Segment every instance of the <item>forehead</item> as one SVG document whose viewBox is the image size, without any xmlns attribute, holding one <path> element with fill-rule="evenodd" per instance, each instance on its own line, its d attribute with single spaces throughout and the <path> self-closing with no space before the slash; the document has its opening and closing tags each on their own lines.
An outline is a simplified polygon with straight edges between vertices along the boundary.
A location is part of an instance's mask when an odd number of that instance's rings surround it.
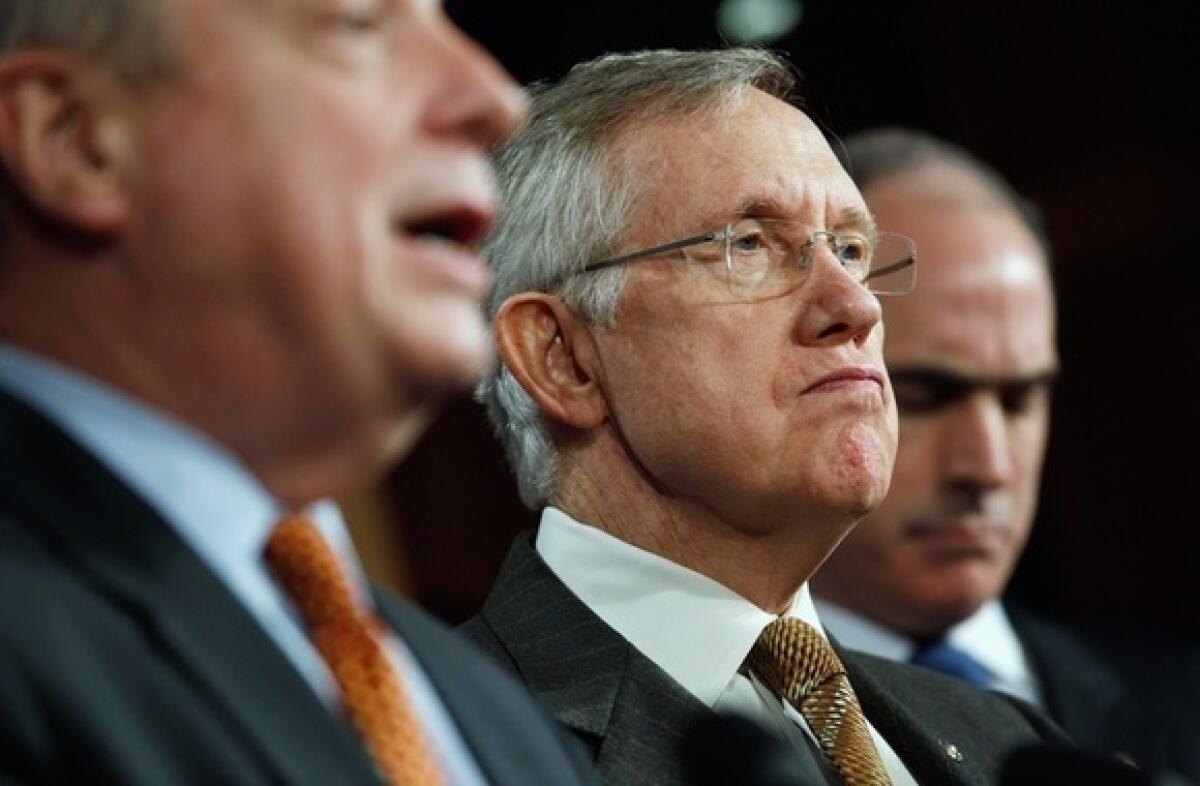
<svg viewBox="0 0 1200 786">
<path fill-rule="evenodd" d="M 167 0 L 167 4 L 178 16 L 182 33 L 190 30 L 189 22 L 193 24 L 207 20 L 211 21 L 231 17 L 239 18 L 252 17 L 263 23 L 284 25 L 318 15 L 359 10 L 366 13 L 377 7 L 382 8 L 389 7 L 426 12 L 439 10 L 442 5 L 441 0 Z"/>
<path fill-rule="evenodd" d="M 623 151 L 621 164 L 641 187 L 631 234 L 652 242 L 672 234 L 706 231 L 747 213 L 802 220 L 816 228 L 836 226 L 849 211 L 866 212 L 862 198 L 813 122 L 797 109 L 758 90 L 749 90 L 744 99 L 721 111 L 652 121 L 631 126 L 616 144 Z"/>
<path fill-rule="evenodd" d="M 1054 332 L 1054 301 L 1047 263 L 1035 238 L 1012 209 L 974 187 L 958 190 L 944 187 L 951 181 L 942 180 L 936 187 L 926 187 L 920 176 L 906 182 L 903 175 L 879 188 L 869 187 L 866 195 L 882 229 L 907 235 L 915 241 L 919 258 L 918 283 L 913 293 L 899 298 L 883 298 L 886 360 L 892 365 L 928 363 L 984 374 L 1018 373 L 1045 370 L 1055 365 Z"/>
</svg>

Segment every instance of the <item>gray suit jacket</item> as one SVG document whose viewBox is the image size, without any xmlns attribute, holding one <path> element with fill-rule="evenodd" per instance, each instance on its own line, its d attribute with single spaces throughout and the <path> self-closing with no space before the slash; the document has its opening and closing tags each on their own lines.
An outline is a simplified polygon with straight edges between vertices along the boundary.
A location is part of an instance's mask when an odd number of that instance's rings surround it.
<svg viewBox="0 0 1200 786">
<path fill-rule="evenodd" d="M 526 534 L 517 539 L 480 614 L 464 625 L 464 631 L 525 682 L 558 719 L 591 747 L 602 782 L 613 784 L 682 784 L 684 780 L 677 753 L 687 728 L 712 712 L 586 607 L 544 564 Z M 1067 742 L 1060 732 L 1029 706 L 925 671 L 838 649 L 866 715 L 922 784 L 996 784 L 1002 760 L 1009 751 L 1027 744 Z"/>
</svg>

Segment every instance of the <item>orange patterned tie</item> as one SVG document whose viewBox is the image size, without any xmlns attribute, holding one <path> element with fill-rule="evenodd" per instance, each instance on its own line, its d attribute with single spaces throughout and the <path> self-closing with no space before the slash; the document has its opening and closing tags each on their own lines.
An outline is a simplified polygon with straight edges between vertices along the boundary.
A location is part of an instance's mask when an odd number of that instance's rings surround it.
<svg viewBox="0 0 1200 786">
<path fill-rule="evenodd" d="M 445 781 L 407 696 L 382 644 L 383 624 L 378 618 L 357 608 L 347 581 L 333 553 L 319 531 L 305 516 L 296 514 L 285 518 L 274 530 L 265 549 L 267 562 L 298 608 L 308 626 L 311 639 L 328 666 L 340 690 L 343 705 L 373 759 L 382 779 L 390 786 L 434 786 Z"/>
<path fill-rule="evenodd" d="M 764 628 L 747 659 L 747 664 L 775 693 L 790 704 L 805 718 L 821 749 L 848 786 L 890 786 L 891 782 L 871 738 L 867 722 L 851 686 L 842 663 L 828 643 L 815 628 L 796 618 L 783 617 Z"/>
</svg>

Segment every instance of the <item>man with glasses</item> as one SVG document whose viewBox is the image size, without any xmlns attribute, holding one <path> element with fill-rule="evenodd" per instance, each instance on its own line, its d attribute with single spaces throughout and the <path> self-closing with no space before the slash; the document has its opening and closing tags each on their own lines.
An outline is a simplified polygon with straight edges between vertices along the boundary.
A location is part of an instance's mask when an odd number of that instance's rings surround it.
<svg viewBox="0 0 1200 786">
<path fill-rule="evenodd" d="M 888 497 L 845 540 L 812 579 L 819 612 L 828 629 L 846 646 L 890 659 L 910 661 L 1041 705 L 1083 746 L 1130 755 L 1146 767 L 1173 767 L 1200 776 L 1195 703 L 1175 721 L 1169 708 L 1185 706 L 1174 693 L 1194 697 L 1200 676 L 1195 653 L 1129 633 L 1138 654 L 1121 658 L 1121 648 L 1027 614 L 1000 600 L 1033 522 L 1050 417 L 1050 389 L 1058 367 L 1055 339 L 1055 305 L 1048 246 L 1034 211 L 997 172 L 956 146 L 906 129 L 881 129 L 860 134 L 846 141 L 847 166 L 880 224 L 913 237 L 921 249 L 921 286 L 911 296 L 883 304 L 887 331 L 884 354 L 899 410 L 899 447 Z M 1196 673 L 1183 680 L 1189 662 Z"/>
<path fill-rule="evenodd" d="M 913 285 L 915 253 L 911 240 L 882 232 L 812 121 L 787 102 L 794 85 L 789 66 L 764 51 L 716 52 L 652 52 L 606 57 L 576 67 L 559 84 L 537 90 L 528 122 L 498 158 L 506 212 L 485 249 L 498 283 L 488 306 L 503 364 L 481 384 L 480 395 L 505 445 L 526 504 L 543 512 L 537 536 L 518 539 L 481 614 L 466 625 L 469 633 L 519 675 L 591 748 L 608 783 L 681 783 L 677 749 L 689 726 L 719 710 L 752 715 L 794 747 L 814 783 L 991 783 L 1007 750 L 1055 733 L 1026 708 L 917 669 L 852 655 L 827 642 L 805 582 L 853 525 L 884 498 L 895 452 L 895 408 L 882 360 L 879 295 L 901 295 Z"/>
</svg>

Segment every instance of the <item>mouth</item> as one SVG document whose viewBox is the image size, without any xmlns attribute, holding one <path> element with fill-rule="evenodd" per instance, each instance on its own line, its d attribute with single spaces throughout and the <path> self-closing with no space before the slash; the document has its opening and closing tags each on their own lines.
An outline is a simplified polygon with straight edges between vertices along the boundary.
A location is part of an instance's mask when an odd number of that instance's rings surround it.
<svg viewBox="0 0 1200 786">
<path fill-rule="evenodd" d="M 490 284 L 490 272 L 479 254 L 480 248 L 494 220 L 495 210 L 488 204 L 441 204 L 415 216 L 409 215 L 393 220 L 393 230 L 406 248 L 405 259 L 419 265 L 440 279 L 456 287 L 481 295 Z"/>
<path fill-rule="evenodd" d="M 838 370 L 824 376 L 803 390 L 802 395 L 817 392 L 829 392 L 841 390 L 872 389 L 882 391 L 884 385 L 882 372 L 870 366 L 850 366 Z"/>
<path fill-rule="evenodd" d="M 394 222 L 398 232 L 419 241 L 447 246 L 476 255 L 495 216 L 491 209 L 477 206 L 459 205 L 439 208 L 417 217 Z"/>
<path fill-rule="evenodd" d="M 1005 524 L 986 519 L 959 516 L 955 517 L 914 522 L 907 527 L 905 533 L 908 539 L 923 543 L 936 550 L 964 555 L 991 556 L 1001 552 L 1010 541 L 1010 529 Z"/>
</svg>

